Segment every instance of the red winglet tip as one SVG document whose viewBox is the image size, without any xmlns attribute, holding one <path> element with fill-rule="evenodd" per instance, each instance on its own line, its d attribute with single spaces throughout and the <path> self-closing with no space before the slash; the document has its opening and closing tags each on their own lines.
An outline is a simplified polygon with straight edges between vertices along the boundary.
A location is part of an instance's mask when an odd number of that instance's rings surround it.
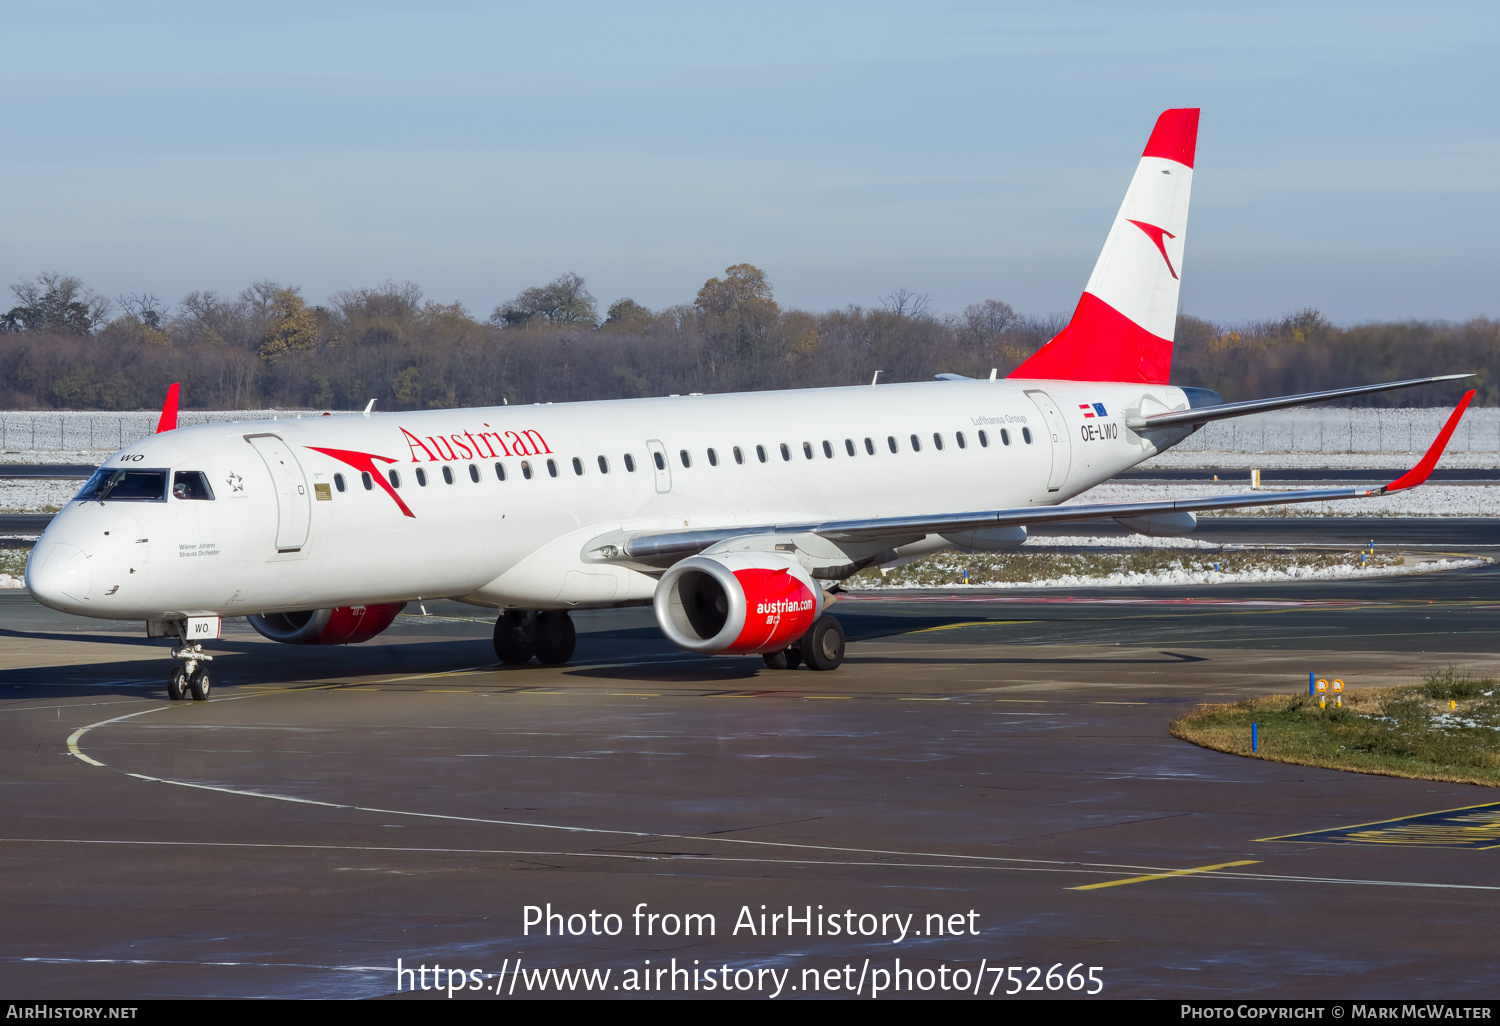
<svg viewBox="0 0 1500 1026">
<path fill-rule="evenodd" d="M 1192 169 L 1194 164 L 1200 112 L 1200 107 L 1165 110 L 1159 117 L 1142 156 L 1172 159 Z"/>
<path fill-rule="evenodd" d="M 1472 388 L 1461 399 L 1455 409 L 1421 461 L 1405 474 L 1385 487 L 1384 491 L 1388 493 L 1418 486 L 1425 482 L 1435 467 L 1453 433 L 1476 392 Z"/>
<path fill-rule="evenodd" d="M 177 425 L 179 402 L 179 383 L 172 383 L 169 388 L 165 399 L 156 433 L 174 430 Z"/>
</svg>

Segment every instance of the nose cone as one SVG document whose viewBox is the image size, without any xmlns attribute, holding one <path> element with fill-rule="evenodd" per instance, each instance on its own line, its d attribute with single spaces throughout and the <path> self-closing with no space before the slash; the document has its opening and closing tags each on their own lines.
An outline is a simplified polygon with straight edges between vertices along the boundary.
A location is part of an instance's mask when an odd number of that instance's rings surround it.
<svg viewBox="0 0 1500 1026">
<path fill-rule="evenodd" d="M 32 596 L 43 604 L 55 609 L 71 612 L 80 611 L 86 605 L 93 580 L 88 556 L 76 546 L 60 542 L 42 542 L 29 560 L 26 569 L 25 583 Z"/>
</svg>

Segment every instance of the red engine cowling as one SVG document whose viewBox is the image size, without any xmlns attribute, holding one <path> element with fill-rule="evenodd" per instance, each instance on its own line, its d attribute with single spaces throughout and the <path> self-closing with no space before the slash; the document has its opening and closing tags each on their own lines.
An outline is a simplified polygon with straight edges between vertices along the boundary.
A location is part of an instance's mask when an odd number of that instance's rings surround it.
<svg viewBox="0 0 1500 1026">
<path fill-rule="evenodd" d="M 692 556 L 678 562 L 665 572 L 656 588 L 653 603 L 659 626 L 670 641 L 687 650 L 713 654 L 749 654 L 779 651 L 803 637 L 824 609 L 825 595 L 799 563 L 770 553 L 747 552 Z"/>
<path fill-rule="evenodd" d="M 260 635 L 281 643 L 326 645 L 359 643 L 371 639 L 389 627 L 407 603 L 359 605 L 286 613 L 253 614 L 247 618 Z"/>
</svg>

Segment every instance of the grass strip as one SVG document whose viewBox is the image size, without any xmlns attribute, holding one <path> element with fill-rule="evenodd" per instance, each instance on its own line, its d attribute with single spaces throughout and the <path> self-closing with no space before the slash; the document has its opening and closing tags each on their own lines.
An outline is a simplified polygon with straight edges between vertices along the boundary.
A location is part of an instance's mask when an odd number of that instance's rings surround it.
<svg viewBox="0 0 1500 1026">
<path fill-rule="evenodd" d="M 1334 707 L 1332 694 L 1322 709 L 1317 698 L 1303 694 L 1267 696 L 1229 704 L 1206 704 L 1170 723 L 1172 735 L 1213 750 L 1272 761 L 1391 776 L 1500 786 L 1500 680 L 1473 677 L 1452 667 L 1427 675 L 1422 683 L 1345 691 L 1342 708 Z M 1251 723 L 1258 723 L 1259 751 L 1251 752 Z"/>
<path fill-rule="evenodd" d="M 963 584 L 976 585 L 1031 582 L 1069 578 L 1107 578 L 1113 575 L 1155 575 L 1177 571 L 1188 574 L 1318 570 L 1339 566 L 1355 568 L 1384 568 L 1405 564 L 1400 552 L 1348 550 L 1198 549 L 1143 548 L 1120 550 L 1055 551 L 1039 550 L 1009 552 L 942 553 L 915 561 L 882 574 L 878 568 L 866 568 L 851 581 L 852 587 L 940 587 Z"/>
</svg>

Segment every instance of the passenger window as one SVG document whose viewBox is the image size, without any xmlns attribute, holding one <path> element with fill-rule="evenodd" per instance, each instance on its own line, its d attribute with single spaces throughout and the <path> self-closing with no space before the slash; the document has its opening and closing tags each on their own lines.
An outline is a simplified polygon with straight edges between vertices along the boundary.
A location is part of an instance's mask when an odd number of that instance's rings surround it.
<svg viewBox="0 0 1500 1026">
<path fill-rule="evenodd" d="M 494 466 L 497 479 L 502 482 L 506 480 L 506 471 L 503 463 L 497 462 Z"/>
<path fill-rule="evenodd" d="M 791 457 L 790 449 L 786 443 L 780 443 L 780 451 L 784 461 L 790 461 Z"/>
<path fill-rule="evenodd" d="M 627 471 L 633 473 L 636 469 L 634 459 L 632 455 L 627 453 L 622 457 Z"/>
<path fill-rule="evenodd" d="M 522 460 L 521 465 L 521 469 L 524 479 L 528 480 L 532 479 L 533 473 L 529 461 Z"/>
<path fill-rule="evenodd" d="M 546 462 L 547 468 L 550 476 L 554 478 L 558 476 L 556 461 L 550 458 Z"/>
<path fill-rule="evenodd" d="M 978 437 L 982 448 L 983 447 L 988 447 L 989 443 L 987 432 L 982 429 L 978 431 Z"/>
<path fill-rule="evenodd" d="M 921 452 L 921 443 L 919 437 L 915 434 L 911 434 L 910 439 L 913 452 Z"/>
<path fill-rule="evenodd" d="M 390 483 L 393 488 L 400 488 L 400 478 L 399 474 L 396 470 L 392 469 L 388 471 L 388 475 Z"/>
<path fill-rule="evenodd" d="M 181 500 L 198 500 L 211 501 L 214 497 L 205 474 L 201 472 L 191 472 L 179 471 L 174 473 L 173 487 L 172 491 L 174 498 Z"/>
<path fill-rule="evenodd" d="M 420 487 L 425 487 L 427 484 L 427 479 L 425 471 L 423 468 L 417 468 L 415 472 L 415 479 Z"/>
<path fill-rule="evenodd" d="M 740 447 L 734 446 L 732 451 L 736 464 L 742 465 L 744 462 L 744 458 L 743 453 Z"/>
<path fill-rule="evenodd" d="M 665 470 L 666 468 L 665 458 L 661 452 L 653 452 L 653 457 L 657 470 Z"/>
<path fill-rule="evenodd" d="M 1012 443 L 1007 429 L 1002 428 L 1000 433 L 1003 446 L 1008 446 Z"/>
<path fill-rule="evenodd" d="M 368 491 L 373 490 L 373 482 L 370 472 L 361 472 L 361 478 L 364 489 Z"/>
<path fill-rule="evenodd" d="M 598 466 L 601 474 L 607 474 L 609 471 L 609 467 L 608 460 L 601 454 L 597 459 Z"/>
<path fill-rule="evenodd" d="M 452 485 L 454 482 L 454 477 L 451 466 L 445 464 L 442 468 L 442 475 L 446 484 Z"/>
<path fill-rule="evenodd" d="M 802 447 L 804 452 L 805 458 L 810 460 L 813 459 L 814 455 L 813 449 L 810 442 L 803 441 Z"/>
<path fill-rule="evenodd" d="M 762 445 L 756 445 L 756 452 L 760 463 L 767 463 L 767 458 L 766 451 Z"/>
<path fill-rule="evenodd" d="M 957 444 L 960 449 L 966 448 L 966 439 L 964 434 L 961 430 L 955 433 L 955 439 Z"/>
<path fill-rule="evenodd" d="M 826 458 L 833 458 L 833 450 L 831 444 L 827 439 L 822 442 L 822 447 Z"/>
<path fill-rule="evenodd" d="M 874 455 L 876 451 L 873 441 L 869 436 L 864 439 L 864 445 L 868 455 Z"/>
<path fill-rule="evenodd" d="M 898 452 L 898 444 L 894 436 L 888 436 L 888 445 L 890 452 L 894 454 Z"/>
<path fill-rule="evenodd" d="M 1023 441 L 1027 444 L 1032 444 L 1032 436 L 1029 427 L 1022 427 L 1022 433 Z"/>
<path fill-rule="evenodd" d="M 853 440 L 846 438 L 845 443 L 845 447 L 848 455 L 852 457 L 856 455 L 856 449 Z"/>
<path fill-rule="evenodd" d="M 710 447 L 707 451 L 708 462 L 712 466 L 717 466 L 718 464 L 716 450 Z"/>
<path fill-rule="evenodd" d="M 468 465 L 469 475 L 473 483 L 479 483 L 481 479 L 481 475 L 477 465 L 471 463 Z"/>
<path fill-rule="evenodd" d="M 576 476 L 582 476 L 584 471 L 582 462 L 580 458 L 574 457 L 571 462 Z"/>
<path fill-rule="evenodd" d="M 691 458 L 689 452 L 685 449 L 680 450 L 680 462 L 684 468 L 690 468 L 691 464 Z"/>
<path fill-rule="evenodd" d="M 346 491 L 345 479 L 341 473 L 335 473 L 333 478 L 336 490 L 342 493 Z"/>
<path fill-rule="evenodd" d="M 940 433 L 935 432 L 933 435 L 934 448 L 939 451 L 943 449 L 943 441 Z"/>
</svg>

